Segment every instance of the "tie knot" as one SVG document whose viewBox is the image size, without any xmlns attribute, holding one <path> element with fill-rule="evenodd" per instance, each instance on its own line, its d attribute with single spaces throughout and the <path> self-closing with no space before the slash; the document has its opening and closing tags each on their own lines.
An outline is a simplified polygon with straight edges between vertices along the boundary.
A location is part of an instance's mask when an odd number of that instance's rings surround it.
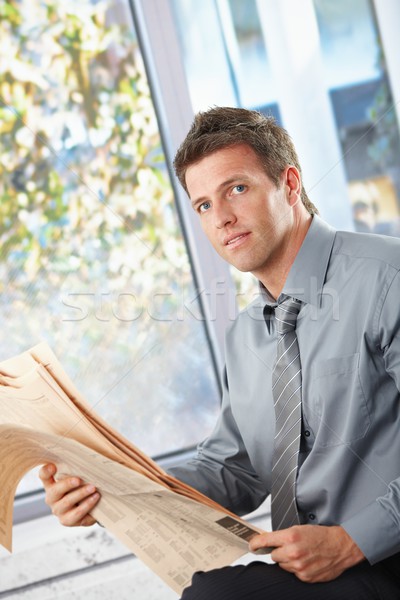
<svg viewBox="0 0 400 600">
<path fill-rule="evenodd" d="M 276 329 L 278 334 L 282 335 L 286 333 L 295 329 L 297 319 L 302 303 L 294 298 L 287 298 L 282 302 L 275 307 L 275 315 Z"/>
</svg>

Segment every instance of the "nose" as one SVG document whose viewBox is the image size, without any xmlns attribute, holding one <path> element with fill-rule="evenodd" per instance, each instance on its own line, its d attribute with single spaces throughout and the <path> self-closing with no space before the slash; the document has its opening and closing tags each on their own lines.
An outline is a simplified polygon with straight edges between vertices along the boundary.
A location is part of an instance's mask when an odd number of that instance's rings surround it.
<svg viewBox="0 0 400 600">
<path fill-rule="evenodd" d="M 214 222 L 216 229 L 222 229 L 228 225 L 235 223 L 237 219 L 232 208 L 229 203 L 225 202 L 223 203 L 219 203 L 214 205 L 213 210 Z"/>
</svg>

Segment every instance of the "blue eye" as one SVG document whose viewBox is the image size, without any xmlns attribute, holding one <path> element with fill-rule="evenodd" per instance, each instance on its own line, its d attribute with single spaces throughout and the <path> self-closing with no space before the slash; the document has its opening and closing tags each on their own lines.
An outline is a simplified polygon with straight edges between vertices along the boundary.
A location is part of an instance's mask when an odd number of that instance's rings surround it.
<svg viewBox="0 0 400 600">
<path fill-rule="evenodd" d="M 210 202 L 203 202 L 199 207 L 199 212 L 205 212 L 209 209 L 211 205 Z"/>
<path fill-rule="evenodd" d="M 244 191 L 245 191 L 245 186 L 243 184 L 239 184 L 235 186 L 234 189 L 236 192 L 241 193 Z"/>
</svg>

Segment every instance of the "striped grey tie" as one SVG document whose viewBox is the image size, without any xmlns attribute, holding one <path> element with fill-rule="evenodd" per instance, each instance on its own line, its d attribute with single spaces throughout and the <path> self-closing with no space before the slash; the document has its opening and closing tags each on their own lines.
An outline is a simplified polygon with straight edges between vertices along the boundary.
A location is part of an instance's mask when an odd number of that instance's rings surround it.
<svg viewBox="0 0 400 600">
<path fill-rule="evenodd" d="M 271 501 L 272 525 L 274 530 L 286 528 L 299 523 L 298 513 L 295 496 L 295 490 L 301 429 L 301 389 L 302 383 L 300 358 L 297 337 L 295 330 L 296 322 L 302 303 L 292 298 L 287 298 L 275 308 L 275 319 L 277 334 L 277 355 L 272 376 L 273 393 L 276 422 L 274 458 L 273 457 Z"/>
</svg>

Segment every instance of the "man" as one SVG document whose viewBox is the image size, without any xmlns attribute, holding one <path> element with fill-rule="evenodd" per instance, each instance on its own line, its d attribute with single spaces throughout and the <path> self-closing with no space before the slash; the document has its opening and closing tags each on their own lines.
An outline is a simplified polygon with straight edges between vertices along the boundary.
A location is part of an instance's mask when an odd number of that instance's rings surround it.
<svg viewBox="0 0 400 600">
<path fill-rule="evenodd" d="M 320 219 L 302 187 L 300 166 L 290 136 L 271 119 L 245 109 L 217 108 L 198 114 L 174 161 L 175 170 L 199 217 L 205 234 L 221 256 L 241 271 L 250 271 L 260 282 L 261 297 L 242 312 L 227 333 L 226 367 L 223 380 L 224 394 L 220 417 L 211 436 L 200 446 L 196 459 L 174 470 L 174 474 L 240 515 L 257 507 L 269 493 L 272 497 L 272 518 L 275 530 L 254 537 L 249 544 L 252 550 L 271 546 L 274 566 L 259 562 L 197 574 L 181 600 L 298 599 L 389 599 L 400 598 L 400 433 L 400 309 L 400 243 L 394 239 L 335 231 Z M 99 498 L 92 486 L 81 486 L 77 477 L 55 483 L 53 465 L 40 470 L 49 505 L 65 525 L 90 524 L 94 521 L 88 514 Z"/>
</svg>

